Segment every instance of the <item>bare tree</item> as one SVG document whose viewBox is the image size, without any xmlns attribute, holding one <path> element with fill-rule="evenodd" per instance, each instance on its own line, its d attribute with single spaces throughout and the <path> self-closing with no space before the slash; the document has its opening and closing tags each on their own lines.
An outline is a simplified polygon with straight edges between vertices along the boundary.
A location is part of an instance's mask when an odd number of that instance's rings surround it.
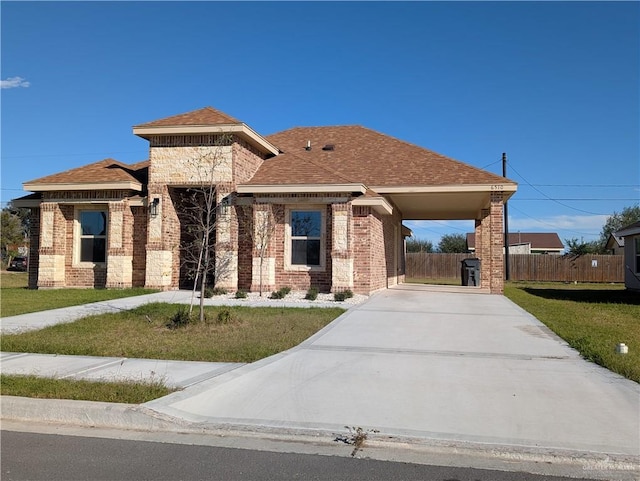
<svg viewBox="0 0 640 481">
<path fill-rule="evenodd" d="M 267 204 L 256 204 L 254 208 L 258 205 L 262 207 L 255 210 L 254 223 L 251 230 L 253 237 L 253 245 L 259 257 L 259 293 L 262 298 L 264 287 L 264 262 L 267 256 L 271 240 L 275 232 L 276 224 L 271 205 Z"/>
<path fill-rule="evenodd" d="M 192 293 L 189 311 L 192 314 L 196 291 L 200 293 L 199 319 L 204 321 L 204 300 L 207 287 L 213 287 L 223 278 L 228 275 L 232 262 L 229 252 L 220 252 L 216 231 L 221 224 L 230 222 L 228 205 L 229 199 L 223 198 L 219 188 L 219 178 L 217 171 L 225 157 L 221 147 L 229 145 L 231 140 L 229 135 L 218 135 L 213 149 L 208 149 L 187 162 L 193 184 L 182 192 L 177 203 L 177 210 L 183 229 L 184 237 L 181 241 L 182 262 L 193 281 Z"/>
</svg>

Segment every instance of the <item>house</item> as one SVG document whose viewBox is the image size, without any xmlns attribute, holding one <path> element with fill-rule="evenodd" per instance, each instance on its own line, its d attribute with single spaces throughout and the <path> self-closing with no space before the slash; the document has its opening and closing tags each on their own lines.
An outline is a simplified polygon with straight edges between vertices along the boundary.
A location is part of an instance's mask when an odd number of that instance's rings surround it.
<svg viewBox="0 0 640 481">
<path fill-rule="evenodd" d="M 133 133 L 149 142 L 149 159 L 129 166 L 111 158 L 23 183 L 24 189 L 33 193 L 15 201 L 16 205 L 32 208 L 29 286 L 33 288 L 142 286 L 167 290 L 180 288 L 186 282 L 184 241 L 190 234 L 180 203 L 181 195 L 203 184 L 214 185 L 219 214 L 215 226 L 217 286 L 229 289 L 257 290 L 261 286 L 269 290 L 284 286 L 302 290 L 311 287 L 333 292 L 347 289 L 367 294 L 404 281 L 404 219 L 475 219 L 478 255 L 482 260 L 482 286 L 493 293 L 503 292 L 502 240 L 503 204 L 518 188 L 515 182 L 362 126 L 298 127 L 268 136 L 260 135 L 245 123 L 210 107 L 206 108 L 133 126 Z M 273 235 L 260 239 L 264 220 L 273 218 Z"/>
<path fill-rule="evenodd" d="M 623 239 L 624 243 L 625 279 L 625 287 L 631 290 L 640 291 L 640 221 L 615 232 L 614 235 Z"/>
<path fill-rule="evenodd" d="M 605 249 L 607 254 L 614 255 L 624 255 L 624 245 L 625 247 L 624 239 L 616 234 L 617 233 L 613 233 L 609 235 L 609 236 L 605 245 Z"/>
<path fill-rule="evenodd" d="M 564 251 L 564 246 L 557 233 L 524 233 L 518 232 L 516 233 L 509 233 L 509 250 L 510 254 L 560 254 Z M 468 252 L 475 252 L 476 239 L 474 233 L 466 233 L 467 245 Z"/>
</svg>

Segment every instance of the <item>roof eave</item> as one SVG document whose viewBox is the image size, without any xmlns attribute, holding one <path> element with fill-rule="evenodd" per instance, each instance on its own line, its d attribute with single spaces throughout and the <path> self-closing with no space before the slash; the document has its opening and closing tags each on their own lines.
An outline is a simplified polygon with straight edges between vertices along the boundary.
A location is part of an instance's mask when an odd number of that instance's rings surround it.
<svg viewBox="0 0 640 481">
<path fill-rule="evenodd" d="M 265 153 L 275 155 L 279 154 L 279 149 L 272 144 L 244 123 L 238 124 L 195 125 L 169 126 L 157 126 L 153 127 L 147 126 L 133 126 L 133 133 L 138 136 L 148 140 L 151 136 L 162 135 L 210 134 L 233 133 L 240 136 Z"/>
<path fill-rule="evenodd" d="M 370 206 L 380 214 L 383 215 L 389 215 L 393 214 L 393 208 L 385 198 L 381 197 L 360 197 L 355 199 L 351 203 L 355 206 Z"/>
<path fill-rule="evenodd" d="M 238 185 L 236 190 L 240 194 L 286 194 L 309 193 L 335 193 L 354 192 L 364 194 L 367 189 L 363 184 L 355 183 L 349 183 L 347 184 L 288 184 Z"/>
<path fill-rule="evenodd" d="M 127 190 L 142 191 L 142 184 L 138 182 L 126 181 L 114 182 L 66 183 L 44 183 L 30 182 L 22 184 L 25 191 L 39 192 L 62 191 L 96 190 Z"/>
</svg>

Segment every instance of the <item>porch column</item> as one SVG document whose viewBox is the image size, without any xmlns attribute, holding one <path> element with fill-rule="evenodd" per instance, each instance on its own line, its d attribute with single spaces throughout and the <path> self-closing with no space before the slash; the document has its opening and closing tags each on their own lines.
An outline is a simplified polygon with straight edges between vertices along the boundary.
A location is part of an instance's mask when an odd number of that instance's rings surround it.
<svg viewBox="0 0 640 481">
<path fill-rule="evenodd" d="M 481 219 L 476 220 L 476 254 L 481 260 L 481 287 L 487 289 L 493 294 L 502 294 L 504 289 L 504 251 L 503 246 L 504 242 L 503 225 L 503 201 L 502 192 L 491 193 L 490 205 L 488 209 L 481 210 Z"/>
<path fill-rule="evenodd" d="M 125 200 L 118 202 L 110 202 L 108 206 L 109 211 L 108 236 L 106 288 L 125 288 L 132 287 L 133 265 L 133 254 L 132 227 L 133 219 L 131 210 Z"/>
<path fill-rule="evenodd" d="M 332 214 L 332 247 L 331 251 L 332 279 L 332 285 L 331 290 L 334 292 L 354 288 L 354 263 L 352 245 L 350 236 L 352 231 L 351 222 L 351 205 L 344 203 L 331 204 Z"/>
<path fill-rule="evenodd" d="M 157 214 L 148 216 L 145 287 L 168 290 L 175 285 L 176 288 L 179 274 L 179 266 L 174 280 L 174 252 L 178 255 L 180 235 L 180 225 L 166 186 L 160 185 L 149 185 L 148 196 L 148 206 L 158 198 L 158 202 L 155 208 Z"/>
<path fill-rule="evenodd" d="M 253 224 L 252 228 L 253 236 L 253 246 L 252 291 L 269 291 L 275 289 L 276 281 L 276 265 L 275 250 L 273 247 L 275 228 L 275 217 L 272 209 L 272 205 L 257 203 L 253 205 Z"/>
<path fill-rule="evenodd" d="M 220 186 L 216 190 L 216 200 L 218 208 L 216 216 L 216 220 L 215 277 L 215 286 L 230 290 L 237 290 L 238 284 L 238 233 L 237 220 L 235 211 L 232 207 L 233 202 L 231 189 L 225 189 Z"/>
<path fill-rule="evenodd" d="M 43 202 L 41 206 L 39 259 L 38 274 L 38 282 L 37 284 L 39 288 L 55 288 L 64 287 L 65 283 L 65 262 L 66 240 L 66 225 L 65 218 L 58 204 L 53 202 Z"/>
</svg>

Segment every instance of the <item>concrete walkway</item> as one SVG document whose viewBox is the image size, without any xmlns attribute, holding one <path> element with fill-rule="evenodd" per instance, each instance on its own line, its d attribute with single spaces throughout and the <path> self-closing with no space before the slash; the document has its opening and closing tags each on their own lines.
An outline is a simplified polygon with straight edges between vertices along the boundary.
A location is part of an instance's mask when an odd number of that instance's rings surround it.
<svg viewBox="0 0 640 481">
<path fill-rule="evenodd" d="M 55 375 L 96 377 L 104 375 L 108 367 L 122 372 L 161 372 L 172 384 L 186 389 L 134 408 L 122 411 L 123 420 L 116 419 L 116 409 L 105 409 L 96 404 L 61 401 L 58 406 L 41 400 L 4 399 L 2 416 L 25 420 L 45 409 L 52 420 L 63 421 L 86 417 L 84 412 L 73 413 L 73 406 L 92 411 L 92 423 L 99 424 L 97 412 L 105 412 L 105 425 L 124 426 L 136 419 L 141 427 L 154 420 L 184 429 L 235 429 L 256 432 L 344 432 L 347 425 L 375 431 L 378 439 L 408 439 L 449 443 L 471 443 L 478 446 L 552 450 L 620 456 L 635 463 L 640 449 L 640 385 L 586 361 L 529 314 L 504 297 L 480 294 L 478 290 L 405 284 L 376 294 L 367 301 L 355 306 L 299 347 L 252 364 L 184 363 L 173 372 L 163 367 L 162 361 L 85 358 L 71 369 L 65 356 L 55 356 Z M 7 373 L 10 365 L 27 372 L 37 370 L 36 355 L 2 354 L 2 371 Z M 147 296 L 146 303 L 173 295 L 173 302 L 186 302 L 178 291 Z M 112 308 L 124 308 L 121 300 L 108 302 Z M 131 298 L 128 303 L 140 302 L 140 298 Z M 31 325 L 23 322 L 10 327 Z"/>
</svg>

